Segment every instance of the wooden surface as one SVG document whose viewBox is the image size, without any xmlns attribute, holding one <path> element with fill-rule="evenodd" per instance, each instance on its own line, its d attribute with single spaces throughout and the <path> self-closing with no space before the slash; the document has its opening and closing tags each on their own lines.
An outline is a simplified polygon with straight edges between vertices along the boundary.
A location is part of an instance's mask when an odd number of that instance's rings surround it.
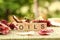
<svg viewBox="0 0 60 40">
<path fill-rule="evenodd" d="M 7 35 L 0 35 L 0 39 L 39 39 L 44 38 L 48 39 L 49 38 L 60 38 L 60 27 L 48 27 L 48 29 L 53 29 L 55 31 L 49 35 L 44 36 L 40 35 L 28 36 L 23 36 L 15 34 L 17 33 L 17 31 L 12 31 Z"/>
</svg>

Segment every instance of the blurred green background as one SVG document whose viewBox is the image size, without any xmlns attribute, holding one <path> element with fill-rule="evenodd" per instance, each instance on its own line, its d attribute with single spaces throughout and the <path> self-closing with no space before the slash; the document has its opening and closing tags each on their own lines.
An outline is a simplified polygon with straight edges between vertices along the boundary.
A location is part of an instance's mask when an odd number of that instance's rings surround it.
<svg viewBox="0 0 60 40">
<path fill-rule="evenodd" d="M 26 18 L 32 20 L 35 18 L 34 9 L 34 0 L 0 0 L 0 20 L 4 19 L 7 20 L 8 20 L 8 16 L 11 15 L 16 15 L 18 17 L 22 18 Z M 60 17 L 60 0 L 55 1 L 57 0 L 37 0 L 36 4 L 37 3 L 38 3 L 38 9 L 40 14 L 42 13 L 43 14 L 47 14 L 47 18 L 56 17 Z M 37 5 L 36 5 L 36 6 L 37 6 Z"/>
</svg>

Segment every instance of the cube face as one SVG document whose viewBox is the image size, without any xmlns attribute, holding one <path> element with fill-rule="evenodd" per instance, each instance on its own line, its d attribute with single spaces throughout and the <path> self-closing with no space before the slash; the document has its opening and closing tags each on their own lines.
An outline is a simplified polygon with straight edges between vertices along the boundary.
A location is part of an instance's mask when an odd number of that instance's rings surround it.
<svg viewBox="0 0 60 40">
<path fill-rule="evenodd" d="M 26 23 L 18 23 L 18 30 L 20 31 L 24 31 L 26 29 L 25 24 Z"/>
<path fill-rule="evenodd" d="M 18 29 L 20 30 L 18 31 L 38 31 L 42 29 L 46 29 L 47 28 L 47 24 L 45 23 L 19 23 Z"/>
</svg>

